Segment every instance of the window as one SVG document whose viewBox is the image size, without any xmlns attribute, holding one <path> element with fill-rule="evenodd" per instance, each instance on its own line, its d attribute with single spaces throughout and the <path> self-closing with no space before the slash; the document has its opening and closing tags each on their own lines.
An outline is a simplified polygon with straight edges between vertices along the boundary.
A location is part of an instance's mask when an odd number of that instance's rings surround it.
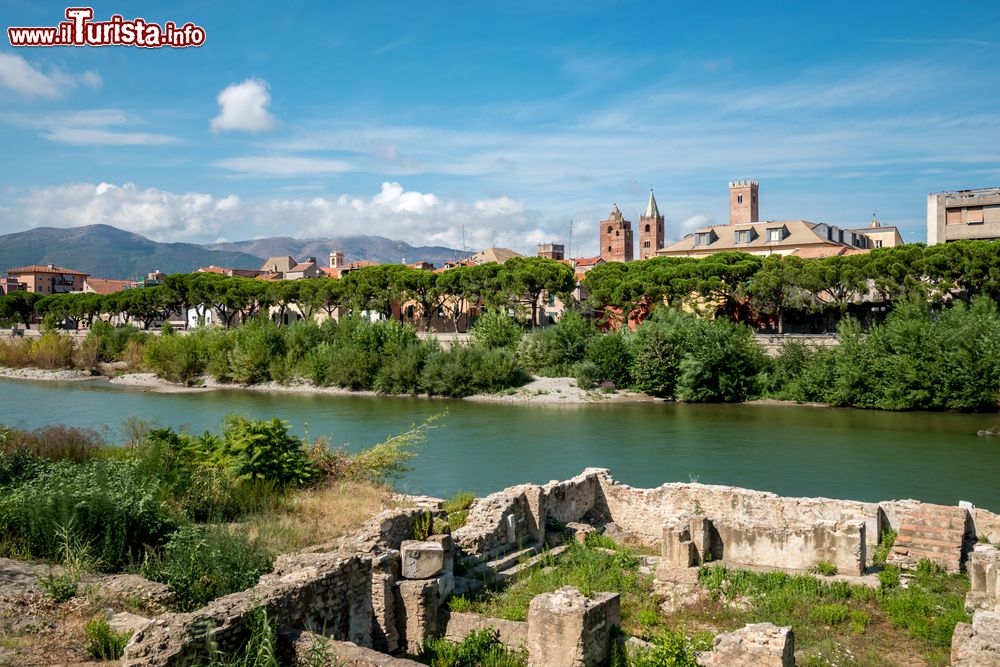
<svg viewBox="0 0 1000 667">
<path fill-rule="evenodd" d="M 742 194 L 738 194 L 737 197 L 737 202 L 738 204 L 742 204 L 743 202 L 743 196 Z"/>
<path fill-rule="evenodd" d="M 609 245 L 607 249 L 608 252 L 611 252 L 612 251 L 612 247 Z"/>
<path fill-rule="evenodd" d="M 784 236 L 784 228 L 775 228 L 767 230 L 767 242 L 779 242 L 783 240 Z"/>
<path fill-rule="evenodd" d="M 643 242 L 643 247 L 646 248 L 650 248 L 650 241 L 647 240 Z"/>
<path fill-rule="evenodd" d="M 874 240 L 875 246 L 875 248 L 882 248 L 883 246 L 883 241 L 881 240 L 876 240 L 875 242 Z"/>
<path fill-rule="evenodd" d="M 617 237 L 620 236 L 620 230 L 616 230 L 615 232 L 615 236 Z"/>
<path fill-rule="evenodd" d="M 710 245 L 713 240 L 712 236 L 713 236 L 712 232 L 701 232 L 696 234 L 695 243 L 696 246 L 703 246 Z"/>
<path fill-rule="evenodd" d="M 971 206 L 966 208 L 966 215 L 965 220 L 966 224 L 980 224 L 984 222 L 983 207 L 981 206 Z"/>
<path fill-rule="evenodd" d="M 735 238 L 734 240 L 736 244 L 743 244 L 750 243 L 753 239 L 753 229 L 748 229 L 746 230 L 739 230 L 735 232 Z"/>
<path fill-rule="evenodd" d="M 648 222 L 645 226 L 645 232 L 648 233 L 651 231 L 650 223 L 649 225 Z"/>
<path fill-rule="evenodd" d="M 962 220 L 962 208 L 950 208 L 946 210 L 946 224 L 961 224 Z"/>
<path fill-rule="evenodd" d="M 612 226 L 609 225 L 607 228 L 607 232 L 609 235 L 612 231 Z"/>
</svg>

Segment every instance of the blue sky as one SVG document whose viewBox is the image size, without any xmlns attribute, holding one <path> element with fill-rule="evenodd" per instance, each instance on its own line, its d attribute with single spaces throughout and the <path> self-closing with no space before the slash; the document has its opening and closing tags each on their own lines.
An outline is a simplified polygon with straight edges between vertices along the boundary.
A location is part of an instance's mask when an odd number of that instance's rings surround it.
<svg viewBox="0 0 1000 667">
<path fill-rule="evenodd" d="M 196 49 L 78 48 L 11 48 L 4 37 L 0 50 L 0 137 L 7 159 L 0 171 L 0 232 L 106 222 L 162 240 L 210 241 L 276 235 L 317 236 L 375 233 L 412 242 L 461 245 L 463 224 L 469 247 L 497 244 L 529 251 L 538 240 L 565 241 L 573 219 L 573 254 L 596 253 L 597 224 L 616 203 L 635 220 L 652 183 L 672 239 L 700 224 L 727 221 L 727 180 L 749 178 L 761 181 L 761 217 L 864 225 L 875 210 L 884 224 L 897 224 L 907 241 L 924 241 L 927 192 L 1000 185 L 1000 4 L 951 2 L 946 15 L 926 3 L 530 2 L 123 2 L 94 4 L 97 20 L 117 13 L 154 22 L 196 23 L 207 30 L 206 45 Z M 66 5 L 25 0 L 0 2 L 3 27 L 57 25 Z"/>
</svg>

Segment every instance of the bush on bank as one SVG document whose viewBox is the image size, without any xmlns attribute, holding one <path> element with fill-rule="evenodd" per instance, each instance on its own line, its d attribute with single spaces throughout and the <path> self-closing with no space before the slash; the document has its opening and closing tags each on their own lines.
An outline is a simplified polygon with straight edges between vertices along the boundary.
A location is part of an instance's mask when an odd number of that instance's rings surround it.
<svg viewBox="0 0 1000 667">
<path fill-rule="evenodd" d="M 403 470 L 429 424 L 425 424 L 354 455 L 331 449 L 323 440 L 311 444 L 291 433 L 287 423 L 277 420 L 256 420 L 230 415 L 224 421 L 221 433 L 196 436 L 170 429 L 151 429 L 132 447 L 111 447 L 95 441 L 96 433 L 52 426 L 31 433 L 0 427 L 0 557 L 29 558 L 64 561 L 70 552 L 88 568 L 107 572 L 136 571 L 172 586 L 181 609 L 197 608 L 215 597 L 246 588 L 271 567 L 276 548 L 233 522 L 243 523 L 282 508 L 295 489 L 348 479 L 383 485 Z"/>
<path fill-rule="evenodd" d="M 1000 314 L 994 301 L 980 296 L 967 305 L 960 301 L 938 311 L 921 302 L 903 302 L 889 315 L 883 325 L 875 326 L 865 334 L 854 321 L 843 321 L 838 331 L 838 347 L 814 351 L 799 345 L 785 345 L 772 365 L 769 390 L 775 396 L 800 401 L 818 401 L 835 405 L 892 410 L 932 410 L 995 411 L 1000 397 Z"/>
</svg>

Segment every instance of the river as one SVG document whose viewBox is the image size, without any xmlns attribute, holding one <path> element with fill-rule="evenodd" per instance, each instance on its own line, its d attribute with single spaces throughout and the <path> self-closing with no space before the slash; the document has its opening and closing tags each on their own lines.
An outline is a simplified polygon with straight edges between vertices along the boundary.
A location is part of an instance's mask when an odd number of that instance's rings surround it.
<svg viewBox="0 0 1000 667">
<path fill-rule="evenodd" d="M 944 413 L 899 413 L 778 405 L 707 405 L 659 403 L 560 406 L 495 404 L 421 398 L 325 396 L 250 392 L 235 390 L 164 394 L 117 386 L 102 380 L 65 383 L 0 380 L 0 422 L 28 429 L 55 423 L 106 430 L 113 440 L 124 417 L 139 416 L 164 426 L 185 427 L 192 431 L 218 430 L 221 418 L 229 412 L 288 420 L 296 432 L 328 437 L 335 443 L 353 448 L 366 447 L 446 410 L 421 447 L 419 457 L 397 486 L 408 492 L 447 496 L 461 489 L 483 494 L 514 484 L 567 478 L 590 466 L 610 468 L 616 479 L 639 487 L 673 481 L 734 485 L 792 495 L 875 500 L 910 498 L 953 505 L 961 499 L 1000 512 L 1000 439 L 977 437 L 977 430 L 1000 427 L 1000 416 Z"/>
</svg>

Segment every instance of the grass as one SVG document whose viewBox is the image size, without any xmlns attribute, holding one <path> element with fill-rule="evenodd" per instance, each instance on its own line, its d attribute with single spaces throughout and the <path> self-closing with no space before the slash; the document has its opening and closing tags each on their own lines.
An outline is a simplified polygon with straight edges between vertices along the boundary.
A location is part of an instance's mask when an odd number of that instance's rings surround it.
<svg viewBox="0 0 1000 667">
<path fill-rule="evenodd" d="M 456 530 L 464 526 L 467 520 L 469 511 L 476 498 L 475 494 L 470 491 L 460 491 L 442 504 L 442 508 L 446 513 L 447 524 L 451 530 Z"/>
<path fill-rule="evenodd" d="M 791 575 L 780 572 L 758 573 L 707 566 L 700 571 L 700 582 L 709 594 L 709 600 L 668 615 L 665 620 L 667 626 L 684 626 L 718 633 L 737 629 L 747 623 L 770 622 L 794 627 L 797 648 L 803 657 L 799 664 L 822 666 L 835 664 L 880 665 L 907 664 L 912 655 L 922 655 L 928 665 L 946 665 L 955 623 L 969 620 L 963 608 L 968 582 L 966 577 L 946 574 L 926 563 L 913 573 L 907 588 L 891 585 L 877 589 L 804 575 Z"/>
<path fill-rule="evenodd" d="M 368 482 L 345 480 L 339 480 L 323 486 L 306 489 L 284 499 L 275 510 L 251 517 L 248 522 L 249 537 L 259 540 L 275 553 L 288 553 L 331 541 L 344 535 L 360 526 L 365 520 L 382 510 L 398 506 L 389 487 Z"/>
<path fill-rule="evenodd" d="M 813 574 L 829 577 L 835 576 L 838 572 L 838 567 L 830 561 L 824 561 L 820 561 L 813 566 L 810 570 Z"/>
<path fill-rule="evenodd" d="M 106 618 L 99 616 L 88 621 L 85 627 L 85 634 L 87 642 L 87 651 L 93 657 L 100 660 L 116 660 L 122 657 L 126 645 L 132 635 L 132 631 L 116 632 L 110 626 Z"/>
<path fill-rule="evenodd" d="M 472 599 L 452 598 L 450 604 L 453 610 L 470 611 L 484 615 L 519 621 L 526 620 L 530 602 L 536 595 L 554 591 L 564 586 L 575 586 L 586 596 L 605 591 L 620 592 L 622 604 L 622 630 L 641 636 L 646 635 L 641 618 L 649 619 L 649 613 L 658 613 L 652 590 L 652 574 L 639 574 L 640 559 L 634 550 L 592 534 L 586 544 L 571 542 L 562 554 L 542 560 L 541 567 L 529 569 L 517 576 L 510 585 L 501 590 L 490 590 Z"/>
<path fill-rule="evenodd" d="M 527 667 L 527 651 L 514 651 L 507 649 L 500 641 L 496 630 L 484 629 L 472 632 L 460 643 L 439 639 L 429 639 L 425 642 L 423 652 L 419 657 L 420 661 L 433 667 Z"/>
</svg>

